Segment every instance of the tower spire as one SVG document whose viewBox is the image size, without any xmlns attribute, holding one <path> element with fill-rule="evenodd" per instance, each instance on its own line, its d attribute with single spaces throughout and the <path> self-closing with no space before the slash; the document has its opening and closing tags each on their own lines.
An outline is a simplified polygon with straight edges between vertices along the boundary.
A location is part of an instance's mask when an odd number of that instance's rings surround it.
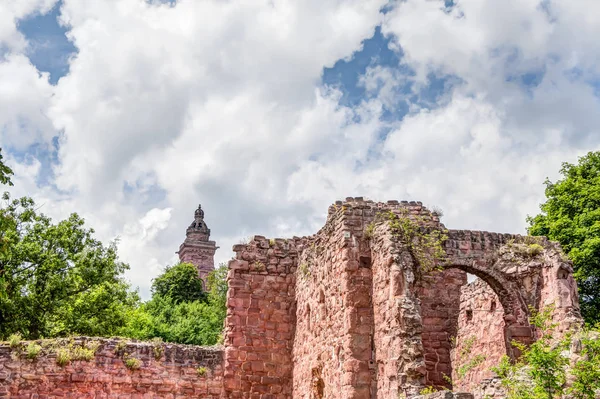
<svg viewBox="0 0 600 399">
<path fill-rule="evenodd" d="M 178 252 L 180 261 L 193 264 L 197 267 L 200 277 L 204 282 L 206 287 L 206 277 L 214 268 L 214 257 L 217 247 L 215 241 L 210 241 L 210 230 L 204 220 L 204 212 L 200 204 L 194 213 L 194 219 L 186 231 L 186 237 L 183 243 L 181 244 Z"/>
</svg>

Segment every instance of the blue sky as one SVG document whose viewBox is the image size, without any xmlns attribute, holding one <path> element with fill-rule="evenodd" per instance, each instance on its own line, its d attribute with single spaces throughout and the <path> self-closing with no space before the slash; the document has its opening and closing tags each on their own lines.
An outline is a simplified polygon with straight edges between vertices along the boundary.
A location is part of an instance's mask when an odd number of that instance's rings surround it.
<svg viewBox="0 0 600 399">
<path fill-rule="evenodd" d="M 143 0 L 110 0 L 85 4 L 76 0 L 10 0 L 0 6 L 0 144 L 16 174 L 13 195 L 32 195 L 50 217 L 63 218 L 73 211 L 80 213 L 105 242 L 119 237 L 120 258 L 132 265 L 128 277 L 146 296 L 151 278 L 172 261 L 199 201 L 219 248 L 217 261 L 227 261 L 231 246 L 251 234 L 281 237 L 313 233 L 323 224 L 328 204 L 348 196 L 363 196 L 378 200 L 418 200 L 443 209 L 447 227 L 523 233 L 526 215 L 538 212 L 545 177 L 556 178 L 561 164 L 600 147 L 600 46 L 594 38 L 600 35 L 600 5 L 593 0 L 567 1 L 420 0 L 266 1 L 232 3 L 216 1 L 147 2 Z"/>
<path fill-rule="evenodd" d="M 32 64 L 41 72 L 46 72 L 50 73 L 49 82 L 54 85 L 60 78 L 68 73 L 69 69 L 69 58 L 76 53 L 76 49 L 72 42 L 69 41 L 66 35 L 68 31 L 65 27 L 61 26 L 58 20 L 60 12 L 60 3 L 57 3 L 50 11 L 44 14 L 33 14 L 23 19 L 18 22 L 18 29 L 25 37 L 32 47 L 26 52 Z"/>
</svg>

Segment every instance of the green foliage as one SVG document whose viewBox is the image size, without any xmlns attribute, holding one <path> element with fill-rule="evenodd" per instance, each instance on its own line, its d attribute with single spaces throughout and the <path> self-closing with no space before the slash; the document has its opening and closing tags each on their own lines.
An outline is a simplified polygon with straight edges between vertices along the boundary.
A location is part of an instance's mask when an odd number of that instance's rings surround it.
<svg viewBox="0 0 600 399">
<path fill-rule="evenodd" d="M 116 344 L 115 346 L 114 353 L 119 356 L 123 356 L 127 348 L 128 343 L 127 342 L 126 340 L 119 340 Z"/>
<path fill-rule="evenodd" d="M 220 265 L 215 271 L 211 272 L 207 278 L 208 295 L 203 294 L 203 300 L 182 301 L 178 302 L 169 295 L 159 295 L 155 290 L 152 299 L 129 313 L 127 325 L 120 331 L 120 335 L 142 340 L 146 340 L 158 337 L 167 342 L 201 345 L 214 345 L 220 341 L 226 313 L 226 303 L 227 285 L 226 281 L 227 269 L 226 265 Z"/>
<path fill-rule="evenodd" d="M 425 227 L 425 221 L 422 217 L 414 216 L 412 218 L 407 215 L 398 215 L 390 211 L 386 215 L 389 226 L 392 232 L 407 249 L 417 266 L 417 278 L 440 268 L 440 263 L 444 261 L 446 255 L 443 244 L 447 238 L 446 231 L 436 228 L 431 228 Z"/>
<path fill-rule="evenodd" d="M 158 337 L 152 339 L 152 346 L 153 356 L 156 360 L 160 360 L 164 352 L 164 348 L 162 338 Z"/>
<path fill-rule="evenodd" d="M 42 350 L 42 347 L 34 342 L 30 342 L 27 346 L 25 352 L 26 358 L 31 360 L 35 360 L 38 356 Z"/>
<path fill-rule="evenodd" d="M 560 173 L 563 177 L 555 182 L 545 180 L 547 201 L 541 205 L 541 213 L 533 217 L 528 217 L 530 235 L 542 235 L 559 242 L 569 257 L 573 261 L 575 272 L 575 277 L 578 283 L 582 313 L 587 322 L 591 325 L 600 321 L 600 151 L 589 153 L 579 159 L 578 164 L 563 163 Z"/>
<path fill-rule="evenodd" d="M 419 391 L 419 394 L 422 395 L 426 395 L 431 394 L 437 392 L 437 388 L 436 390 L 433 386 L 427 386 Z"/>
<path fill-rule="evenodd" d="M 587 331 L 582 339 L 582 358 L 575 365 L 572 371 L 574 379 L 570 392 L 575 399 L 593 399 L 597 398 L 600 391 L 600 333 L 600 324 L 596 326 L 597 332 L 592 336 L 593 332 Z"/>
<path fill-rule="evenodd" d="M 370 222 L 365 228 L 364 232 L 364 236 L 366 239 L 370 239 L 373 237 L 374 231 L 376 225 L 375 222 Z"/>
<path fill-rule="evenodd" d="M 461 379 L 465 377 L 470 371 L 484 362 L 486 358 L 486 356 L 482 354 L 477 355 L 473 357 L 471 355 L 473 346 L 476 340 L 476 336 L 471 336 L 464 339 L 461 343 L 461 347 L 458 356 L 457 363 L 461 365 L 457 369 L 458 378 Z"/>
<path fill-rule="evenodd" d="M 58 348 L 56 351 L 56 362 L 59 366 L 63 367 L 71 362 L 71 353 L 68 348 Z"/>
<path fill-rule="evenodd" d="M 81 346 L 77 345 L 70 344 L 66 349 L 70 352 L 70 359 L 72 360 L 91 361 L 94 357 L 97 350 L 99 346 L 99 342 L 91 342 Z"/>
<path fill-rule="evenodd" d="M 253 265 L 254 266 L 254 270 L 261 272 L 265 271 L 266 269 L 266 267 L 264 263 L 260 261 L 255 261 Z"/>
<path fill-rule="evenodd" d="M 55 353 L 57 364 L 62 367 L 73 361 L 91 361 L 95 356 L 97 350 L 100 344 L 98 341 L 93 341 L 81 344 L 75 344 L 72 339 L 60 339 L 58 340 L 45 341 L 47 347 L 50 351 Z"/>
<path fill-rule="evenodd" d="M 126 323 L 125 315 L 137 302 L 137 295 L 129 292 L 129 287 L 121 278 L 128 266 L 118 260 L 115 243 L 106 247 L 99 241 L 93 238 L 93 230 L 84 228 L 84 220 L 75 214 L 57 224 L 52 223 L 51 219 L 37 212 L 33 201 L 29 198 L 12 199 L 6 192 L 3 197 L 4 203 L 0 210 L 0 339 L 19 331 L 25 339 L 62 336 L 70 334 L 109 335 Z"/>
<path fill-rule="evenodd" d="M 142 364 L 141 360 L 134 357 L 127 357 L 124 359 L 124 363 L 127 368 L 131 370 L 136 370 L 141 368 Z"/>
<path fill-rule="evenodd" d="M 302 262 L 299 266 L 299 268 L 298 269 L 301 275 L 301 277 L 305 278 L 309 276 L 310 274 L 308 263 L 304 262 Z"/>
<path fill-rule="evenodd" d="M 600 341 L 597 333 L 591 335 L 588 331 L 582 340 L 582 358 L 577 361 L 572 369 L 568 369 L 569 359 L 565 353 L 570 346 L 570 336 L 556 343 L 552 338 L 554 326 L 551 322 L 552 307 L 549 307 L 538 313 L 533 312 L 531 324 L 537 327 L 542 337 L 528 347 L 515 342 L 512 343 L 522 351 L 521 359 L 513 365 L 506 355 L 497 366 L 491 369 L 501 378 L 502 384 L 507 391 L 507 399 L 549 399 L 569 397 L 580 399 L 594 399 L 600 391 Z M 569 374 L 574 378 L 571 387 L 567 388 L 566 383 Z"/>
<path fill-rule="evenodd" d="M 539 244 L 535 243 L 528 245 L 530 257 L 531 256 L 533 257 L 539 255 L 543 252 L 544 248 L 544 247 Z"/>
<path fill-rule="evenodd" d="M 207 374 L 208 370 L 206 367 L 199 367 L 198 366 L 197 371 L 198 376 L 203 377 Z"/>
<path fill-rule="evenodd" d="M 21 334 L 19 333 L 13 333 L 15 334 L 11 334 L 8 339 L 9 346 L 14 349 L 20 346 L 20 345 L 22 338 Z"/>
<path fill-rule="evenodd" d="M 459 378 L 464 378 L 469 371 L 470 371 L 484 362 L 486 358 L 486 356 L 482 354 L 479 354 L 470 359 L 468 362 L 460 366 L 457 371 Z"/>
<path fill-rule="evenodd" d="M 179 263 L 177 265 L 166 267 L 162 274 L 154 279 L 152 285 L 152 295 L 172 299 L 174 303 L 188 302 L 200 300 L 205 300 L 206 296 L 203 290 L 203 283 L 198 274 L 198 270 L 194 265 L 187 263 Z"/>
<path fill-rule="evenodd" d="M 5 165 L 3 161 L 2 162 L 3 157 L 1 153 L 1 148 L 0 150 L 0 184 L 12 186 L 13 184 L 10 178 L 14 173 L 13 172 L 11 168 Z"/>
</svg>

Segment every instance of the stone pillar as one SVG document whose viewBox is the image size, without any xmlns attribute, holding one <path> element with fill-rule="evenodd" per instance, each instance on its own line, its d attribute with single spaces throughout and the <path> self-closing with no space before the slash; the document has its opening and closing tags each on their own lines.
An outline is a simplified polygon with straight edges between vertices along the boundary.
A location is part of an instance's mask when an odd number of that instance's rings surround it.
<svg viewBox="0 0 600 399">
<path fill-rule="evenodd" d="M 326 226 L 307 243 L 300 254 L 296 288 L 297 312 L 297 324 L 293 351 L 294 367 L 294 398 L 366 399 L 374 397 L 372 368 L 373 352 L 372 341 L 373 319 L 371 297 L 371 278 L 370 261 L 361 255 L 361 236 L 363 231 L 362 210 L 339 206 L 330 208 Z"/>
<path fill-rule="evenodd" d="M 261 236 L 256 236 L 249 244 L 237 245 L 233 248 L 236 253 L 236 259 L 229 262 L 227 306 L 227 315 L 225 323 L 225 343 L 224 389 L 227 398 L 280 399 L 292 399 L 292 349 L 296 314 L 295 297 L 295 276 L 297 253 L 294 240 L 268 240 Z"/>
<path fill-rule="evenodd" d="M 417 293 L 414 271 L 414 263 L 409 253 L 398 244 L 389 230 L 389 226 L 385 223 L 376 227 L 371 241 L 373 280 L 374 341 L 377 355 L 377 392 L 379 397 L 392 398 L 415 395 L 424 387 L 426 373 L 427 373 L 421 337 L 422 331 L 422 322 L 420 304 Z"/>
<path fill-rule="evenodd" d="M 217 247 L 214 241 L 210 241 L 210 231 L 204 221 L 204 213 L 200 204 L 195 212 L 194 220 L 186 231 L 186 238 L 180 246 L 178 253 L 180 262 L 190 263 L 196 266 L 200 277 L 204 282 L 206 287 L 206 278 L 209 273 L 214 270 L 214 257 Z"/>
</svg>

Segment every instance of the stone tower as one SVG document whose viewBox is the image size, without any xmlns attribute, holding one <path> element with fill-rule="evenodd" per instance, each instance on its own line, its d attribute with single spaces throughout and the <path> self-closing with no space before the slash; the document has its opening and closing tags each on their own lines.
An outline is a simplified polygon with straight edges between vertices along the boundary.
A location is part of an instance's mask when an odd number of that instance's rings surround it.
<svg viewBox="0 0 600 399">
<path fill-rule="evenodd" d="M 193 221 L 186 231 L 186 238 L 179 248 L 178 252 L 180 261 L 193 264 L 197 267 L 201 279 L 206 283 L 206 278 L 209 273 L 214 270 L 214 257 L 217 247 L 215 241 L 210 241 L 210 231 L 204 221 L 204 212 L 199 205 L 195 212 Z"/>
</svg>

